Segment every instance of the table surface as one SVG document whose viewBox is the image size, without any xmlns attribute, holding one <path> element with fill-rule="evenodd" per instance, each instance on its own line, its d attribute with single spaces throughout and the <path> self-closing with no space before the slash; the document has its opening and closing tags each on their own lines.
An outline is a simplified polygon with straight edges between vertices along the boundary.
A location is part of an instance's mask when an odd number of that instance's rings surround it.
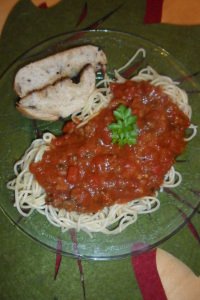
<svg viewBox="0 0 200 300">
<path fill-rule="evenodd" d="M 120 6 L 113 14 L 100 23 L 99 28 L 104 28 L 124 31 L 139 35 L 160 45 L 168 51 L 183 64 L 192 73 L 200 72 L 200 62 L 199 58 L 200 48 L 200 26 L 190 26 L 163 24 L 144 24 L 145 0 L 129 0 L 125 1 L 117 0 L 113 1 L 107 0 L 96 1 L 64 0 L 54 7 L 47 9 L 36 8 L 29 0 L 21 0 L 13 9 L 6 22 L 0 38 L 0 74 L 16 58 L 27 49 L 50 36 L 60 33 L 86 28 L 95 21 L 100 19 L 114 9 Z M 44 248 L 27 237 L 11 224 L 0 210 L 0 299 L 55 299 L 83 299 L 79 273 L 76 260 L 63 257 L 58 277 L 54 281 L 55 254 Z M 95 261 L 83 261 L 84 277 L 86 289 L 86 296 L 88 300 L 113 299 L 142 299 L 131 265 L 130 257 L 122 260 L 101 262 Z M 194 238 L 186 226 L 169 240 L 163 243 L 160 247 L 171 253 L 186 264 L 198 275 L 200 274 L 200 254 L 199 243 Z M 87 17 L 76 27 L 77 21 L 86 2 L 88 9 Z M 200 220 L 198 214 L 193 217 L 192 222 L 200 233 Z M 200 79 L 198 74 L 196 80 Z"/>
</svg>

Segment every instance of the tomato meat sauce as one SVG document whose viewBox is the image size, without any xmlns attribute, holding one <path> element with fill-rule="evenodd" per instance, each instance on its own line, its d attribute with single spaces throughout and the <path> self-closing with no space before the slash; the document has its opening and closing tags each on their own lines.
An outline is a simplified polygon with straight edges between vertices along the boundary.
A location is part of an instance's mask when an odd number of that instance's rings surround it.
<svg viewBox="0 0 200 300">
<path fill-rule="evenodd" d="M 45 152 L 41 161 L 31 164 L 30 169 L 38 182 L 44 189 L 46 193 L 46 203 L 58 208 L 63 208 L 69 211 L 76 211 L 82 213 L 93 213 L 116 203 L 126 203 L 132 200 L 147 196 L 153 195 L 163 183 L 164 177 L 174 163 L 176 158 L 184 149 L 186 145 L 184 139 L 185 131 L 189 124 L 189 119 L 163 91 L 160 87 L 156 87 L 145 81 L 138 82 L 128 81 L 124 83 L 115 83 L 110 86 L 114 97 L 108 107 L 104 109 L 84 126 L 79 128 L 71 121 L 64 126 L 62 135 L 52 140 L 50 149 Z M 112 112 L 121 104 L 128 106 L 137 117 L 138 136 L 136 144 L 120 146 L 112 143 L 111 131 L 107 128 L 109 124 L 116 121 Z"/>
</svg>

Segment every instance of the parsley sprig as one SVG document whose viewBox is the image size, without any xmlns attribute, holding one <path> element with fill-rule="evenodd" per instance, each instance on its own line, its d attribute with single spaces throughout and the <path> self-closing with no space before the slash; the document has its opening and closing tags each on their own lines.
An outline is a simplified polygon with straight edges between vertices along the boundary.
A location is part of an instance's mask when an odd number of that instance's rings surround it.
<svg viewBox="0 0 200 300">
<path fill-rule="evenodd" d="M 131 109 L 121 104 L 113 113 L 115 117 L 117 122 L 116 123 L 112 123 L 107 127 L 111 130 L 112 136 L 112 142 L 120 145 L 121 146 L 127 144 L 131 145 L 136 144 L 136 139 L 138 132 L 137 123 L 136 125 L 137 117 L 138 116 L 132 115 Z"/>
</svg>

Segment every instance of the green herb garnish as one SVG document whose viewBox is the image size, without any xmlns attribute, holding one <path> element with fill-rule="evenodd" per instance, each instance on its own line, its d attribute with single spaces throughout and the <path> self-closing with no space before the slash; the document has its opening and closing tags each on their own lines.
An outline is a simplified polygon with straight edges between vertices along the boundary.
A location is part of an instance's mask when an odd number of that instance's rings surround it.
<svg viewBox="0 0 200 300">
<path fill-rule="evenodd" d="M 133 116 L 132 113 L 131 109 L 121 104 L 113 113 L 115 117 L 117 122 L 116 123 L 112 123 L 107 127 L 111 130 L 112 134 L 112 142 L 115 143 L 119 144 L 121 146 L 127 144 L 131 145 L 136 144 L 136 140 L 138 129 L 136 123 L 137 118 L 134 114 Z"/>
</svg>

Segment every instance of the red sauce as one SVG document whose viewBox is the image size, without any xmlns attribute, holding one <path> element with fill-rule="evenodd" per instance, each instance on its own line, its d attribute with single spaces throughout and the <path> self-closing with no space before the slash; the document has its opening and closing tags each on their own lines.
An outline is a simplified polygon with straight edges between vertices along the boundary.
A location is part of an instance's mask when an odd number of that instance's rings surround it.
<svg viewBox="0 0 200 300">
<path fill-rule="evenodd" d="M 78 130 L 72 122 L 68 122 L 63 129 L 63 135 L 56 138 L 52 141 L 50 150 L 45 152 L 41 161 L 30 165 L 30 169 L 39 183 L 46 191 L 46 202 L 58 208 L 64 208 L 69 211 L 88 212 L 95 212 L 114 203 L 125 203 L 134 199 L 153 194 L 163 183 L 164 176 L 173 164 L 176 157 L 185 149 L 184 135 L 186 129 L 189 125 L 189 120 L 161 89 L 153 86 L 147 82 L 140 82 L 128 81 L 122 84 L 112 84 L 113 99 L 107 108 L 103 110 L 87 124 Z M 133 114 L 137 115 L 137 125 L 139 129 L 136 145 L 126 145 L 122 147 L 111 143 L 111 133 L 108 128 L 109 123 L 115 122 L 113 112 L 121 103 L 131 108 Z"/>
</svg>

